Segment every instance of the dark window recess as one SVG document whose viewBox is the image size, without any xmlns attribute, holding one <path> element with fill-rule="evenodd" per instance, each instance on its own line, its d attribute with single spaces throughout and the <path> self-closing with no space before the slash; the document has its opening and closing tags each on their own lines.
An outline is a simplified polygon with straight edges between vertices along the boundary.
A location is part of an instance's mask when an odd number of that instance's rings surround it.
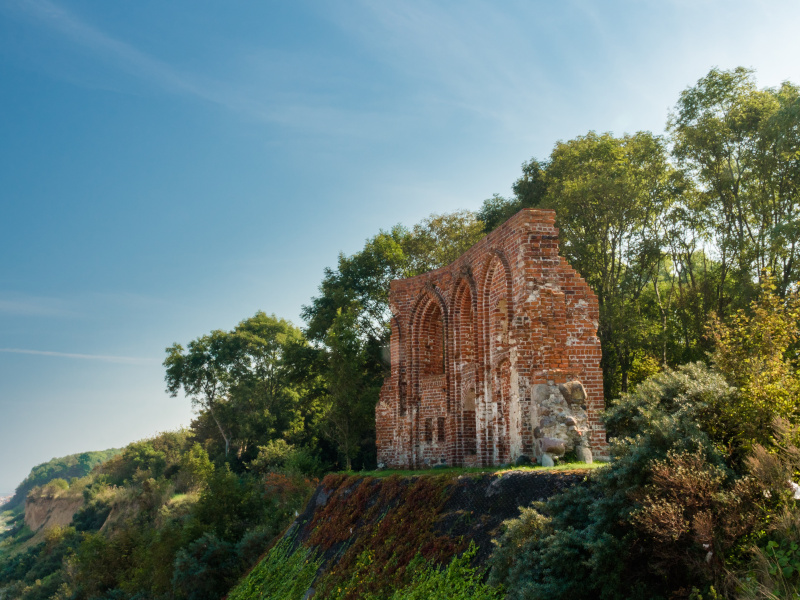
<svg viewBox="0 0 800 600">
<path fill-rule="evenodd" d="M 437 442 L 445 442 L 445 417 L 437 417 Z"/>
<path fill-rule="evenodd" d="M 444 323 L 441 309 L 435 303 L 426 310 L 423 324 L 420 329 L 419 334 L 421 343 L 420 354 L 420 367 L 422 375 L 436 375 L 445 373 L 445 360 L 444 356 L 445 350 Z"/>
<path fill-rule="evenodd" d="M 425 442 L 433 442 L 433 429 L 432 420 L 433 419 L 429 418 L 425 420 Z"/>
</svg>

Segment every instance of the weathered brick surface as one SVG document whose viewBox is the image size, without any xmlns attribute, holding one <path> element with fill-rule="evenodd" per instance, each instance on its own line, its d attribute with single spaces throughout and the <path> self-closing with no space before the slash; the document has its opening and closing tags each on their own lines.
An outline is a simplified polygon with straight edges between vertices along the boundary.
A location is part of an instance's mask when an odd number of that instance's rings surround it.
<svg viewBox="0 0 800 600">
<path fill-rule="evenodd" d="M 524 209 L 478 243 L 449 266 L 409 279 L 391 282 L 390 305 L 392 311 L 391 374 L 386 379 L 376 411 L 378 460 L 391 467 L 414 468 L 444 463 L 451 465 L 496 465 L 514 461 L 520 455 L 539 458 L 550 440 L 562 439 L 568 450 L 581 446 L 589 447 L 595 457 L 607 457 L 606 432 L 598 417 L 603 405 L 597 298 L 583 279 L 558 254 L 558 230 L 554 227 L 555 211 Z"/>
</svg>

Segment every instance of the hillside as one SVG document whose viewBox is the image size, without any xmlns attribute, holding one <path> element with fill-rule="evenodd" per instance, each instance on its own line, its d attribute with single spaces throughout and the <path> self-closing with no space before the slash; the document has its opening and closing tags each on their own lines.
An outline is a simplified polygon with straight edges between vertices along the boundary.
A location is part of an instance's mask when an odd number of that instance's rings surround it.
<svg viewBox="0 0 800 600">
<path fill-rule="evenodd" d="M 537 501 L 545 502 L 557 493 L 586 482 L 590 469 L 551 470 L 519 469 L 492 473 L 471 473 L 459 472 L 436 475 L 396 474 L 381 478 L 339 474 L 328 475 L 314 492 L 304 511 L 291 526 L 282 540 L 291 547 L 288 554 L 272 552 L 228 595 L 231 600 L 305 597 L 354 599 L 368 597 L 382 597 L 408 584 L 420 562 L 435 565 L 446 564 L 474 544 L 473 566 L 484 567 L 493 547 L 492 540 L 500 534 L 503 522 L 519 516 L 521 507 Z M 311 556 L 320 566 L 303 590 L 296 588 L 287 593 L 269 586 L 279 582 L 271 576 L 297 554 Z"/>
<path fill-rule="evenodd" d="M 120 453 L 121 449 L 112 448 L 104 451 L 92 451 L 55 458 L 35 466 L 28 475 L 17 488 L 14 494 L 6 504 L 2 506 L 4 510 L 13 509 L 23 504 L 29 491 L 38 486 L 42 486 L 55 479 L 66 479 L 85 477 L 96 466 L 106 461 Z"/>
</svg>

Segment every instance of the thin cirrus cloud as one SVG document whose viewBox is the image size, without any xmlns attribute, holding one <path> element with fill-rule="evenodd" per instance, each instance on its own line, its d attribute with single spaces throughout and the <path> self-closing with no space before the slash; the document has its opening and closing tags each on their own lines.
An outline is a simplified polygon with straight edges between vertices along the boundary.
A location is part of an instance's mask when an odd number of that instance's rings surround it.
<svg viewBox="0 0 800 600">
<path fill-rule="evenodd" d="M 23 292 L 0 291 L 0 317 L 38 317 L 69 318 L 86 318 L 91 316 L 97 307 L 113 307 L 114 310 L 139 311 L 163 305 L 167 301 L 160 297 L 143 294 L 120 292 L 87 292 L 59 297 L 51 297 L 34 295 Z"/>
<path fill-rule="evenodd" d="M 35 350 L 12 348 L 0 348 L 0 352 L 5 353 L 42 356 L 86 360 L 97 361 L 120 364 L 137 365 L 146 365 L 155 364 L 160 361 L 152 358 L 146 358 L 106 355 L 96 355 Z"/>
<path fill-rule="evenodd" d="M 331 14 L 331 18 L 341 28 L 356 38 L 395 73 L 402 73 L 421 94 L 419 99 L 432 106 L 441 105 L 461 109 L 510 126 L 530 110 L 531 101 L 541 102 L 556 90 L 542 65 L 536 60 L 525 61 L 520 57 L 530 55 L 535 49 L 528 32 L 508 14 L 490 4 L 471 5 L 473 9 L 462 13 L 428 2 L 403 2 L 388 4 L 361 2 L 357 10 Z"/>
<path fill-rule="evenodd" d="M 74 316 L 74 313 L 64 307 L 60 301 L 48 298 L 32 297 L 16 297 L 11 299 L 4 299 L 0 298 L 0 315 L 18 316 L 27 317 L 63 317 Z"/>
<path fill-rule="evenodd" d="M 314 97 L 297 90 L 282 94 L 285 90 L 275 89 L 274 82 L 259 81 L 257 72 L 251 73 L 254 77 L 241 84 L 187 72 L 176 67 L 102 31 L 68 10 L 47 0 L 19 0 L 15 5 L 18 11 L 77 45 L 88 49 L 98 61 L 110 62 L 117 68 L 166 92 L 194 98 L 223 108 L 249 119 L 275 125 L 315 130 L 334 135 L 366 131 L 385 122 L 384 116 L 373 111 L 354 112 L 341 107 L 320 104 Z M 281 56 L 261 56 L 260 59 L 272 63 L 282 63 Z"/>
<path fill-rule="evenodd" d="M 284 111 L 245 89 L 227 82 L 205 78 L 182 71 L 165 62 L 142 51 L 130 44 L 118 39 L 91 25 L 73 13 L 47 0 L 21 0 L 14 6 L 40 24 L 58 33 L 70 41 L 91 51 L 98 60 L 111 62 L 117 67 L 142 80 L 155 85 L 166 92 L 193 97 L 214 104 L 256 120 L 268 122 L 283 122 L 287 117 Z"/>
</svg>

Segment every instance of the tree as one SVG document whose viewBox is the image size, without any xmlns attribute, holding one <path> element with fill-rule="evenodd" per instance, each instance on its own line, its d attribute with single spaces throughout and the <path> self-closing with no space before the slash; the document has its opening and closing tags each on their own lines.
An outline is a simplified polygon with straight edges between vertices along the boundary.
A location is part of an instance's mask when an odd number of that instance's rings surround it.
<svg viewBox="0 0 800 600">
<path fill-rule="evenodd" d="M 410 237 L 406 240 L 403 248 L 407 261 L 404 269 L 406 277 L 420 274 L 451 264 L 484 236 L 484 225 L 471 211 L 461 210 L 450 213 L 433 214 L 412 228 Z"/>
<path fill-rule="evenodd" d="M 368 432 L 370 438 L 374 439 L 374 406 L 382 381 L 383 370 L 376 367 L 358 327 L 357 311 L 353 309 L 340 311 L 325 338 L 328 361 L 325 377 L 328 395 L 324 417 L 324 430 L 327 436 L 335 442 L 347 470 L 351 470 L 353 458 L 358 454 L 362 437 Z"/>
<path fill-rule="evenodd" d="M 798 262 L 800 228 L 800 89 L 787 81 L 778 89 L 757 89 L 752 70 L 740 67 L 730 71 L 713 69 L 694 86 L 683 91 L 669 123 L 675 159 L 698 184 L 699 194 L 693 208 L 701 217 L 698 230 L 709 239 L 705 252 L 713 252 L 720 266 L 716 292 L 716 310 L 721 315 L 727 313 L 727 304 L 738 297 L 746 300 L 748 290 L 753 292 L 752 283 L 765 268 L 775 274 L 778 293 L 783 295 L 800 273 Z M 733 279 L 733 288 L 726 286 Z"/>
<path fill-rule="evenodd" d="M 505 198 L 495 193 L 492 198 L 485 200 L 477 215 L 478 219 L 484 223 L 484 229 L 486 233 L 495 229 L 523 208 L 534 208 L 540 206 L 547 190 L 546 173 L 547 163 L 531 158 L 528 162 L 522 163 L 522 176 L 513 184 L 514 198 Z"/>
<path fill-rule="evenodd" d="M 395 279 L 411 277 L 449 264 L 483 237 L 483 224 L 469 210 L 439 215 L 432 215 L 410 229 L 398 224 L 389 231 L 381 231 L 366 242 L 362 250 L 351 256 L 339 255 L 337 270 L 326 269 L 317 297 L 313 298 L 310 305 L 304 306 L 302 314 L 308 325 L 306 333 L 311 340 L 322 341 L 341 310 L 356 309 L 360 331 L 366 336 L 383 341 L 387 339 L 390 314 L 388 304 L 389 283 Z"/>
<path fill-rule="evenodd" d="M 235 433 L 240 456 L 250 451 L 254 453 L 256 443 L 296 433 L 305 429 L 307 413 L 313 409 L 313 400 L 308 397 L 303 386 L 293 376 L 293 366 L 287 358 L 287 353 L 296 355 L 298 349 L 308 345 L 301 331 L 285 320 L 259 312 L 254 316 L 239 323 L 229 336 L 234 349 L 235 361 L 231 367 L 230 405 L 236 421 Z"/>
<path fill-rule="evenodd" d="M 301 331 L 286 321 L 259 311 L 254 316 L 239 323 L 235 329 L 229 332 L 217 330 L 190 342 L 186 351 L 179 343 L 167 348 L 166 369 L 167 391 L 174 397 L 182 388 L 202 414 L 210 416 L 224 442 L 226 458 L 233 443 L 237 446 L 239 458 L 249 450 L 256 453 L 256 442 L 263 442 L 303 427 L 305 410 L 310 408 L 304 405 L 302 389 L 292 375 L 292 366 L 284 359 L 288 348 L 307 345 Z"/>
<path fill-rule="evenodd" d="M 599 335 L 603 350 L 602 362 L 607 397 L 628 389 L 629 375 L 638 351 L 646 346 L 657 324 L 642 311 L 641 296 L 656 275 L 662 262 L 662 248 L 665 225 L 664 218 L 674 198 L 674 172 L 667 163 L 664 140 L 645 131 L 621 137 L 591 132 L 572 141 L 558 143 L 552 152 L 546 174 L 546 195 L 542 202 L 542 207 L 555 209 L 561 240 L 561 252 L 597 294 L 600 308 Z"/>
<path fill-rule="evenodd" d="M 233 362 L 228 335 L 220 330 L 216 330 L 189 343 L 185 353 L 182 346 L 176 343 L 166 349 L 167 357 L 162 365 L 166 368 L 167 391 L 174 398 L 181 389 L 191 398 L 193 407 L 210 414 L 215 423 L 224 442 L 226 457 L 230 447 L 230 434 L 220 417 L 220 405 L 226 401 L 226 394 L 230 383 L 229 370 Z"/>
</svg>

